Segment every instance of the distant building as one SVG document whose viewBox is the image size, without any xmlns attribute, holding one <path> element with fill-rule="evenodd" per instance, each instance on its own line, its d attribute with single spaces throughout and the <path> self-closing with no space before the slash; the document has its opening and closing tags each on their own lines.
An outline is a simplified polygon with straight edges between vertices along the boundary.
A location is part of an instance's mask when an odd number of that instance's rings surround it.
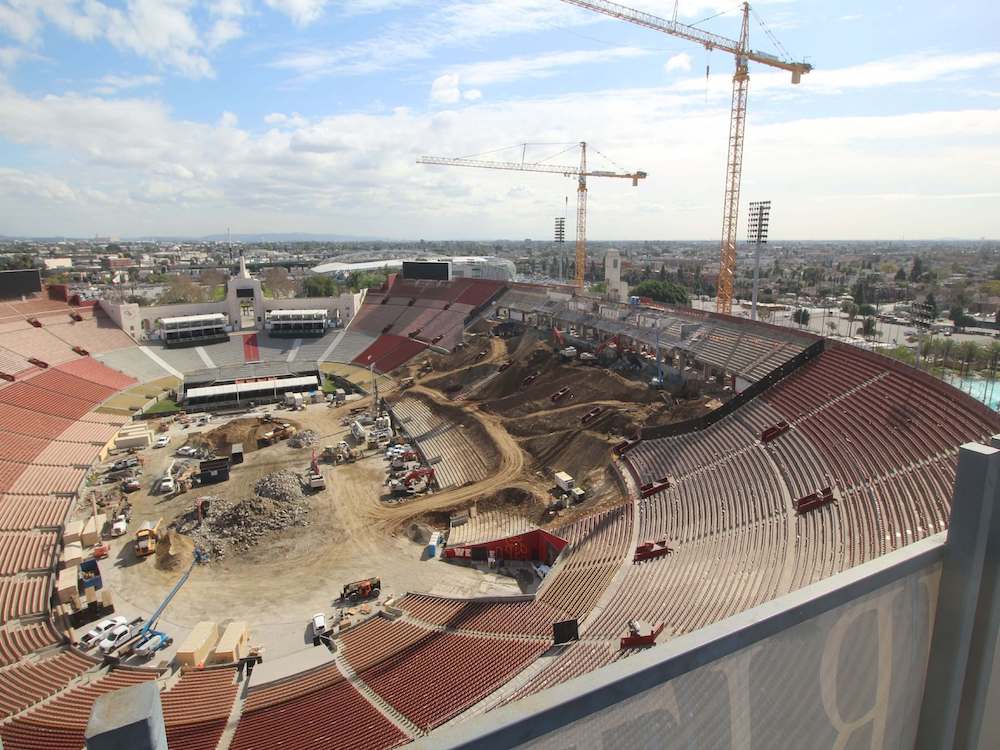
<svg viewBox="0 0 1000 750">
<path fill-rule="evenodd" d="M 313 273 L 344 275 L 354 272 L 375 271 L 382 270 L 397 271 L 401 269 L 404 261 L 448 261 L 451 265 L 451 278 L 461 278 L 484 279 L 502 281 L 514 281 L 517 271 L 513 261 L 495 256 L 422 257 L 416 258 L 398 258 L 358 262 L 330 262 L 319 264 L 311 269 Z"/>
</svg>

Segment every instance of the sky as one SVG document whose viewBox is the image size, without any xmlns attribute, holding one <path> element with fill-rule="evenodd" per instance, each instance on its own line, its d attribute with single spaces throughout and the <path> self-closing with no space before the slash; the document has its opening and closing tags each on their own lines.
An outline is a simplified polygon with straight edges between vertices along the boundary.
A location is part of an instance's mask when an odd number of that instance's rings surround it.
<svg viewBox="0 0 1000 750">
<path fill-rule="evenodd" d="M 588 237 L 603 240 L 712 240 L 720 237 L 733 67 L 731 55 L 555 0 L 0 0 L 0 235 L 130 236 L 305 232 L 401 239 L 551 239 L 554 217 L 566 214 L 574 226 L 575 182 L 561 175 L 418 165 L 421 154 L 578 165 L 580 141 L 586 141 L 592 169 L 649 173 L 636 188 L 627 180 L 590 178 Z M 815 66 L 796 87 L 786 72 L 751 63 L 741 202 L 770 199 L 772 239 L 1000 238 L 1000 2 L 974 1 L 761 0 L 752 7 L 751 47 Z M 731 38 L 739 35 L 739 3 L 714 0 L 678 0 L 678 21 Z M 670 19 L 673 1 L 625 0 L 632 7 Z"/>
</svg>

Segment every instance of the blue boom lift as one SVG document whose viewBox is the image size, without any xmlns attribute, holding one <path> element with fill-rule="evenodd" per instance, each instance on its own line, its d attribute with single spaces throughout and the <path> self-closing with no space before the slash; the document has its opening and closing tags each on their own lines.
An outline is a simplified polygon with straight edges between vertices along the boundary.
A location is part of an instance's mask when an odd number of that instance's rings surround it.
<svg viewBox="0 0 1000 750">
<path fill-rule="evenodd" d="M 149 656 L 162 649 L 169 647 L 173 642 L 173 638 L 166 634 L 156 629 L 158 619 L 174 597 L 187 581 L 195 565 L 207 561 L 207 555 L 197 546 L 194 551 L 194 558 L 189 567 L 180 578 L 159 606 L 143 625 L 138 633 L 138 640 L 133 649 L 138 656 Z"/>
</svg>

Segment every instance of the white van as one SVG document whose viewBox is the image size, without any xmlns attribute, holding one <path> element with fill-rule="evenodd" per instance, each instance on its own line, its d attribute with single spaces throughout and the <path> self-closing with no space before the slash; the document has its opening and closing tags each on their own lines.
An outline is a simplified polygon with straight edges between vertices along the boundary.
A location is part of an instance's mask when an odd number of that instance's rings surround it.
<svg viewBox="0 0 1000 750">
<path fill-rule="evenodd" d="M 173 477 L 168 474 L 161 478 L 159 484 L 160 494 L 169 494 L 175 491 L 176 486 Z"/>
</svg>

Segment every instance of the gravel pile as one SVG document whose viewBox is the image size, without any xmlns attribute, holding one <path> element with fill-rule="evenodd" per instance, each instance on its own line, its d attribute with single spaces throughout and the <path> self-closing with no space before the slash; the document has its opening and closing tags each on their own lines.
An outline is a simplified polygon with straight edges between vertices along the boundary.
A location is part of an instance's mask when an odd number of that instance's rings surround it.
<svg viewBox="0 0 1000 750">
<path fill-rule="evenodd" d="M 305 430 L 298 432 L 289 439 L 289 444 L 294 448 L 299 448 L 312 447 L 318 444 L 320 438 L 314 430 Z"/>
<path fill-rule="evenodd" d="M 303 498 L 303 488 L 300 476 L 295 472 L 287 469 L 283 469 L 263 476 L 254 485 L 255 495 L 283 502 L 299 500 Z"/>
</svg>

